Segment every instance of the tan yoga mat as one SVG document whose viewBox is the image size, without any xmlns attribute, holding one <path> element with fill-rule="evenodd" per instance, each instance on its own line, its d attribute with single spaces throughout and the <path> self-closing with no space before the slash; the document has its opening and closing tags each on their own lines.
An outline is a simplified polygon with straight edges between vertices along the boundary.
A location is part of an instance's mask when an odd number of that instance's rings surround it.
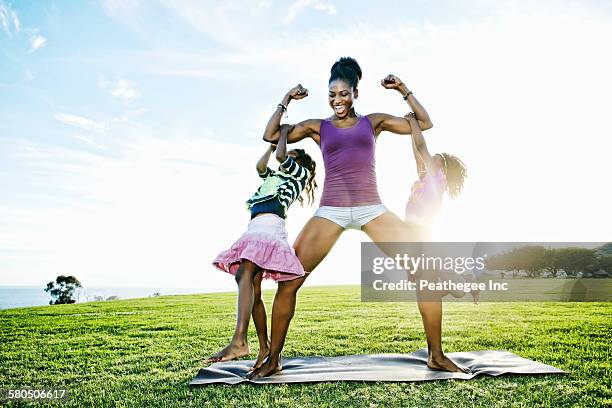
<svg viewBox="0 0 612 408">
<path fill-rule="evenodd" d="M 201 369 L 189 385 L 195 386 L 215 384 L 237 384 L 241 383 L 272 384 L 338 381 L 370 381 L 411 382 L 450 379 L 468 380 L 482 374 L 494 376 L 505 374 L 519 374 L 523 375 L 542 374 L 565 374 L 563 370 L 535 361 L 523 358 L 510 352 L 501 350 L 490 350 L 446 353 L 456 364 L 469 369 L 469 373 L 439 371 L 427 367 L 427 349 L 421 349 L 410 354 L 369 354 L 329 357 L 305 357 L 283 358 L 283 369 L 280 373 L 253 381 L 246 378 L 250 368 L 254 365 L 254 360 L 244 360 L 214 363 L 208 367 Z"/>
</svg>

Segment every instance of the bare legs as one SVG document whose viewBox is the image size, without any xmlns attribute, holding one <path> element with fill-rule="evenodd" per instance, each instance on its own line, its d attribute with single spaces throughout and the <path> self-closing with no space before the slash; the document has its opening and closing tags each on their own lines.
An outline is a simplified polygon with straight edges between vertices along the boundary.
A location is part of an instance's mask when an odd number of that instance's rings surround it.
<svg viewBox="0 0 612 408">
<path fill-rule="evenodd" d="M 267 327 L 267 318 L 265 306 L 261 294 L 261 286 L 262 274 L 257 272 L 254 279 L 254 297 L 252 311 L 252 315 L 258 336 L 259 346 L 259 350 L 255 364 L 253 369 L 259 368 L 269 353 L 270 342 L 269 341 Z"/>
<path fill-rule="evenodd" d="M 262 366 L 251 373 L 250 378 L 256 378 L 273 374 L 281 370 L 280 357 L 290 322 L 294 314 L 295 309 L 297 292 L 304 282 L 306 277 L 291 281 L 280 283 L 275 297 L 272 318 L 272 330 L 270 352 L 270 356 Z M 298 257 L 307 272 L 311 272 L 321 262 L 331 249 L 343 231 L 338 225 L 326 219 L 313 217 L 303 228 L 294 245 Z M 426 301 L 418 300 L 419 310 L 421 314 L 429 352 L 428 367 L 451 371 L 463 371 L 443 354 L 441 336 L 442 308 L 440 297 L 432 302 L 432 293 L 427 293 Z M 414 232 L 407 228 L 406 224 L 393 214 L 388 212 L 369 222 L 362 228 L 374 242 L 407 242 L 415 240 Z"/>
<path fill-rule="evenodd" d="M 441 329 L 442 321 L 442 313 L 441 294 L 436 295 L 436 292 L 422 292 L 417 294 L 417 302 L 422 319 L 428 347 L 428 365 L 430 368 L 450 371 L 464 371 L 456 365 L 443 354 L 442 347 Z M 362 228 L 374 242 L 410 242 L 420 239 L 420 237 L 394 214 L 389 211 L 368 223 Z"/>
<path fill-rule="evenodd" d="M 295 311 L 297 290 L 302 286 L 307 276 L 290 281 L 279 283 L 274 302 L 272 316 L 272 326 L 270 356 L 262 366 L 251 374 L 251 379 L 270 375 L 281 370 L 280 357 L 290 323 Z M 342 233 L 343 229 L 331 221 L 318 217 L 314 217 L 309 220 L 300 233 L 294 245 L 298 257 L 303 266 L 305 271 L 310 272 L 324 259 Z"/>
<path fill-rule="evenodd" d="M 243 259 L 237 272 L 235 278 L 238 285 L 237 318 L 235 331 L 229 345 L 224 348 L 210 357 L 207 362 L 225 361 L 235 359 L 246 356 L 250 353 L 247 337 L 248 327 L 252 313 L 258 333 L 260 344 L 260 352 L 262 347 L 261 341 L 267 347 L 266 319 L 265 308 L 261 299 L 261 276 L 259 267 L 250 261 Z M 254 301 L 254 292 L 258 295 L 256 301 Z M 257 279 L 255 275 L 259 275 Z"/>
<path fill-rule="evenodd" d="M 254 368 L 251 378 L 255 378 L 272 375 L 282 369 L 280 358 L 281 352 L 284 345 L 290 322 L 293 317 L 295 311 L 297 290 L 301 287 L 307 276 L 293 280 L 285 282 L 279 282 L 273 305 L 272 319 L 271 345 L 268 359 L 262 364 Z"/>
</svg>

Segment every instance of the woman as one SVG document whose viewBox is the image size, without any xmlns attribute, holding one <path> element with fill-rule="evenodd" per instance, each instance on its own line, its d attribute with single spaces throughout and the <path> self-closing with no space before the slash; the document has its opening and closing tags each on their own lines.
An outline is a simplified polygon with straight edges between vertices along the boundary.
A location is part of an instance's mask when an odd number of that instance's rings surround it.
<svg viewBox="0 0 612 408">
<path fill-rule="evenodd" d="M 374 242 L 405 242 L 411 240 L 409 231 L 401 220 L 383 206 L 377 192 L 374 153 L 376 139 L 383 130 L 398 134 L 411 134 L 410 122 L 404 118 L 376 112 L 362 117 L 355 112 L 353 105 L 358 96 L 358 83 L 362 76 L 361 68 L 353 58 L 344 57 L 332 65 L 329 83 L 328 102 L 334 113 L 329 119 L 309 119 L 294 125 L 287 138 L 290 144 L 310 137 L 321 147 L 326 173 L 320 207 L 303 228 L 293 245 L 306 273 L 305 277 L 279 283 L 273 306 L 270 356 L 265 363 L 251 374 L 251 378 L 270 375 L 281 370 L 280 357 L 289 325 L 295 311 L 296 293 L 307 277 L 325 257 L 346 228 L 362 229 Z M 443 354 L 441 346 L 441 303 L 437 301 L 419 302 L 429 350 L 428 364 L 431 368 L 455 371 L 461 370 Z M 389 75 L 380 82 L 384 88 L 398 91 L 408 103 L 422 129 L 429 129 L 433 125 L 425 110 L 399 78 L 393 75 Z M 290 101 L 305 98 L 309 92 L 299 84 L 287 93 L 268 122 L 263 139 L 274 144 L 279 138 L 280 120 Z"/>
</svg>

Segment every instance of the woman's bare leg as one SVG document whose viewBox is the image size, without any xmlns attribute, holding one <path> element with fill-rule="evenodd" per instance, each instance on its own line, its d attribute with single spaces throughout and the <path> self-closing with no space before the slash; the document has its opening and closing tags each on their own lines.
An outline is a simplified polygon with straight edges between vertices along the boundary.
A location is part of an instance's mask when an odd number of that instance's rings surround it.
<svg viewBox="0 0 612 408">
<path fill-rule="evenodd" d="M 417 303 L 421 314 L 428 347 L 428 366 L 431 368 L 452 371 L 464 371 L 444 355 L 442 349 L 441 327 L 442 323 L 442 311 L 441 296 L 436 297 L 436 293 L 428 292 L 426 293 L 417 293 Z M 411 229 L 393 213 L 388 212 L 363 225 L 362 230 L 375 242 L 413 242 L 421 238 L 413 234 L 414 230 Z"/>
<path fill-rule="evenodd" d="M 256 274 L 253 283 L 253 292 L 254 296 L 252 314 L 258 337 L 259 345 L 259 352 L 253 369 L 260 367 L 263 362 L 269 353 L 269 340 L 267 330 L 267 318 L 265 306 L 261 293 L 261 289 L 262 273 L 260 272 Z"/>
<path fill-rule="evenodd" d="M 286 337 L 290 322 L 295 312 L 296 298 L 297 292 L 304 282 L 306 278 L 325 257 L 329 252 L 343 231 L 341 227 L 329 220 L 318 217 L 312 217 L 303 228 L 296 240 L 294 246 L 296 253 L 306 272 L 306 276 L 293 280 L 279 283 L 274 302 L 272 316 L 272 324 L 270 356 L 262 366 L 251 374 L 251 379 L 270 375 L 281 370 L 280 356 Z"/>
<path fill-rule="evenodd" d="M 251 262 L 243 259 L 237 272 L 235 278 L 238 285 L 237 318 L 235 331 L 229 345 L 224 348 L 210 357 L 207 362 L 225 361 L 235 359 L 249 355 L 250 351 L 247 338 L 247 333 L 253 307 L 253 280 L 255 275 L 258 271 L 258 266 Z"/>
</svg>

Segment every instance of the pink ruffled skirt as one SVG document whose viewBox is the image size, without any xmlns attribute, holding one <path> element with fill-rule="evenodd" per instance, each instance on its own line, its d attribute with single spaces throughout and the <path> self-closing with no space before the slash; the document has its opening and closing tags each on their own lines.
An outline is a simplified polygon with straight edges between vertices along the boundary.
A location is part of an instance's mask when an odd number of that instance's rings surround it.
<svg viewBox="0 0 612 408">
<path fill-rule="evenodd" d="M 223 271 L 235 275 L 242 259 L 251 261 L 262 269 L 262 278 L 277 281 L 285 281 L 304 276 L 304 269 L 288 240 L 284 219 L 274 214 L 266 214 L 253 218 L 250 222 L 246 232 L 227 250 L 220 253 L 213 262 L 214 266 Z"/>
</svg>

